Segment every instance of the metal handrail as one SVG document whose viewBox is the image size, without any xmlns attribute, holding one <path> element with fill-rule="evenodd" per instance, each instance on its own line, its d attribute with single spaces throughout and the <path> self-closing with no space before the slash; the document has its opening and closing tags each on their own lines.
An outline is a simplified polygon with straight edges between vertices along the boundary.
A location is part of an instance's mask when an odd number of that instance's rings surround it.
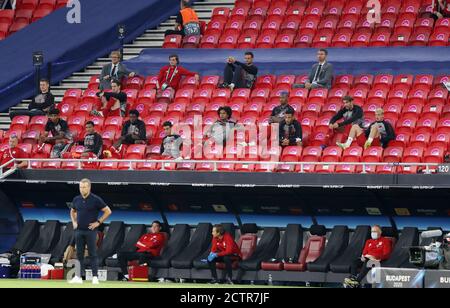
<svg viewBox="0 0 450 308">
<path fill-rule="evenodd" d="M 34 169 L 30 162 L 78 162 L 78 169 L 83 169 L 83 163 L 130 163 L 129 170 L 134 170 L 133 165 L 135 163 L 150 163 L 161 164 L 161 170 L 165 172 L 165 164 L 171 164 L 190 163 L 194 164 L 201 163 L 207 163 L 214 164 L 214 171 L 217 171 L 218 164 L 242 164 L 265 165 L 271 165 L 275 166 L 286 165 L 300 166 L 300 173 L 304 173 L 304 165 L 333 165 L 338 166 L 342 165 L 361 166 L 363 167 L 362 173 L 366 173 L 366 166 L 394 166 L 398 167 L 407 166 L 412 166 L 425 167 L 425 173 L 431 173 L 431 168 L 439 166 L 441 164 L 433 163 L 398 163 L 392 162 L 388 163 L 384 162 L 291 162 L 269 161 L 251 161 L 229 160 L 193 160 L 189 159 L 183 160 L 167 160 L 145 159 L 120 159 L 122 160 L 114 159 L 67 159 L 53 158 L 51 159 L 33 158 L 21 159 L 19 160 L 28 162 L 28 169 Z M 2 172 L 5 166 L 11 163 L 10 162 L 0 167 Z M 15 158 L 12 162 L 16 160 Z"/>
</svg>

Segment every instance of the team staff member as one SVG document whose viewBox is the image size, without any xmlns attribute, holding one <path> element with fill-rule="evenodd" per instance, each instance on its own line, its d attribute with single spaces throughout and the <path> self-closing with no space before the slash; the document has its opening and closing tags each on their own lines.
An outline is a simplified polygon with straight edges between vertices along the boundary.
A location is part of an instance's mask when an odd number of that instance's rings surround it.
<svg viewBox="0 0 450 308">
<path fill-rule="evenodd" d="M 450 18 L 450 1 L 448 0 L 434 0 L 434 4 L 432 16 L 435 20 L 442 18 Z"/>
<path fill-rule="evenodd" d="M 346 143 L 337 143 L 337 145 L 343 149 L 350 147 L 354 139 L 357 138 L 358 144 L 366 149 L 373 145 L 374 146 L 381 146 L 386 149 L 390 141 L 395 139 L 395 133 L 393 128 L 391 124 L 384 120 L 384 112 L 382 108 L 378 108 L 375 112 L 376 121 L 371 124 L 365 131 L 358 125 L 353 125 Z"/>
<path fill-rule="evenodd" d="M 368 261 L 381 262 L 386 260 L 390 257 L 392 250 L 392 244 L 391 240 L 385 237 L 382 237 L 382 230 L 380 226 L 376 225 L 371 228 L 371 235 L 372 239 L 367 240 L 362 254 L 361 258 L 357 260 L 352 264 L 351 268 L 351 272 L 352 276 L 344 280 L 344 286 L 354 288 L 359 287 L 361 282 L 366 276 L 373 267 L 368 266 Z M 358 275 L 358 268 L 362 268 L 361 269 Z"/>
<path fill-rule="evenodd" d="M 211 252 L 207 259 L 211 272 L 213 279 L 210 283 L 215 284 L 219 283 L 217 275 L 216 264 L 218 262 L 225 262 L 225 269 L 227 277 L 225 283 L 228 284 L 233 284 L 232 279 L 232 265 L 233 261 L 240 260 L 242 257 L 241 253 L 236 243 L 233 238 L 229 233 L 225 232 L 224 226 L 219 224 L 214 226 L 212 232 L 213 239 L 212 240 L 212 245 Z"/>
<path fill-rule="evenodd" d="M 200 28 L 199 19 L 195 11 L 191 7 L 189 0 L 182 0 L 180 4 L 181 9 L 176 18 L 175 30 L 166 30 L 165 36 L 172 35 L 190 36 L 195 35 L 200 35 L 201 30 Z"/>
<path fill-rule="evenodd" d="M 70 213 L 71 218 L 74 230 L 75 230 L 75 237 L 77 253 L 77 259 L 79 260 L 81 267 L 81 273 L 83 274 L 85 270 L 84 260 L 85 250 L 85 246 L 87 246 L 91 264 L 93 278 L 92 283 L 94 284 L 98 284 L 98 262 L 96 242 L 97 236 L 97 230 L 106 219 L 111 215 L 112 211 L 100 197 L 92 193 L 91 192 L 91 183 L 89 179 L 82 179 L 79 186 L 81 194 L 73 199 L 72 207 Z M 69 282 L 75 284 L 82 284 L 83 282 L 82 277 L 76 276 Z M 104 212 L 102 216 L 98 218 L 100 212 Z"/>
<path fill-rule="evenodd" d="M 21 148 L 17 147 L 18 143 L 18 137 L 15 135 L 11 135 L 9 139 L 9 147 L 3 151 L 2 151 L 0 155 L 1 157 L 1 161 L 0 165 L 3 165 L 9 162 L 13 159 L 28 158 L 28 155 Z M 25 161 L 16 161 L 12 163 L 5 167 L 9 169 L 16 167 L 15 168 L 19 169 L 26 168 L 29 164 Z"/>
<path fill-rule="evenodd" d="M 164 234 L 160 232 L 161 230 L 161 223 L 158 221 L 152 221 L 151 232 L 142 236 L 136 244 L 137 251 L 133 252 L 119 252 L 118 257 L 119 262 L 124 278 L 123 280 L 128 281 L 129 277 L 128 272 L 128 267 L 127 265 L 129 261 L 139 260 L 139 264 L 143 264 L 147 263 L 154 257 L 160 256 L 161 251 L 165 244 L 165 238 Z"/>
<path fill-rule="evenodd" d="M 180 63 L 178 55 L 169 55 L 169 65 L 162 68 L 161 69 L 158 76 L 158 80 L 157 89 L 163 91 L 171 87 L 173 90 L 177 90 L 179 86 L 182 77 L 184 76 L 189 77 L 194 75 L 198 83 L 199 79 L 200 79 L 198 74 L 194 72 L 190 72 L 190 71 L 184 68 L 179 65 Z"/>
<path fill-rule="evenodd" d="M 51 109 L 48 116 L 48 121 L 45 127 L 45 132 L 41 134 L 40 139 L 41 148 L 45 143 L 54 144 L 54 146 L 51 154 L 51 158 L 61 158 L 66 151 L 72 143 L 73 139 L 71 134 L 69 130 L 68 123 L 64 120 L 60 118 L 60 111 L 57 109 Z"/>
</svg>

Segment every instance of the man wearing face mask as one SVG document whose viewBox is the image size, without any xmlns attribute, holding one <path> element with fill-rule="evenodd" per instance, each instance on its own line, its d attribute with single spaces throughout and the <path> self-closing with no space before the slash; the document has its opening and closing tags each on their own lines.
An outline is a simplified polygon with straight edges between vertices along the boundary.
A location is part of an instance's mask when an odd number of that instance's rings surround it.
<svg viewBox="0 0 450 308">
<path fill-rule="evenodd" d="M 366 276 L 373 267 L 368 266 L 368 262 L 381 262 L 386 260 L 390 257 L 392 250 L 392 242 L 387 238 L 382 236 L 382 231 L 380 226 L 376 225 L 371 228 L 371 239 L 367 240 L 362 254 L 361 258 L 357 260 L 352 264 L 351 268 L 351 272 L 352 276 L 345 279 L 344 283 L 344 287 L 355 288 L 359 287 L 361 282 Z"/>
</svg>

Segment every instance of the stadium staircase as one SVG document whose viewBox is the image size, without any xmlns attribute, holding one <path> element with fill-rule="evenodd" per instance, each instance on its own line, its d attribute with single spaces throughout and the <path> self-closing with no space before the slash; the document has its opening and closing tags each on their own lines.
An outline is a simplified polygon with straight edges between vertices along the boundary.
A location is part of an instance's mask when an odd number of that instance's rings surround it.
<svg viewBox="0 0 450 308">
<path fill-rule="evenodd" d="M 167 21 L 163 23 L 156 29 L 149 29 L 142 35 L 129 44 L 125 44 L 123 49 L 124 59 L 125 60 L 138 56 L 143 49 L 152 48 L 161 48 L 164 41 L 164 34 L 166 30 L 174 28 L 176 16 L 171 16 Z M 59 85 L 52 86 L 51 91 L 55 96 L 55 101 L 59 103 L 62 99 L 66 90 L 72 88 L 86 89 L 91 76 L 100 74 L 102 67 L 110 61 L 107 54 L 104 58 L 99 58 L 93 63 L 82 71 L 76 72 L 69 77 L 59 83 Z M 233 8 L 234 4 L 234 0 L 205 0 L 195 2 L 193 6 L 201 21 L 209 22 L 215 7 L 224 7 Z M 8 112 L 0 113 L 0 129 L 5 130 L 9 129 L 11 121 Z M 31 100 L 27 99 L 16 106 L 11 108 L 11 110 L 23 110 L 27 108 Z"/>
</svg>

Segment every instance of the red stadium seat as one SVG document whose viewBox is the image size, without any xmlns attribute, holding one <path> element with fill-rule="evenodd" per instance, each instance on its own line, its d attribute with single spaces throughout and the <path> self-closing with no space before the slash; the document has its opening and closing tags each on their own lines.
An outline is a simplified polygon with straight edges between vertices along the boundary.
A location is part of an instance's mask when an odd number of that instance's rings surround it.
<svg viewBox="0 0 450 308">
<path fill-rule="evenodd" d="M 450 148 L 450 134 L 446 134 L 445 132 L 437 132 L 431 136 L 430 142 L 430 146 L 439 146 L 447 149 Z"/>
<path fill-rule="evenodd" d="M 314 35 L 320 23 L 320 16 L 316 15 L 310 15 L 304 17 L 299 27 L 299 34 L 305 34 Z"/>
<path fill-rule="evenodd" d="M 447 33 L 449 32 L 450 22 L 450 18 L 441 18 L 437 20 L 434 27 L 435 31 L 439 31 L 440 32 L 442 31 Z"/>
<path fill-rule="evenodd" d="M 450 32 L 450 30 L 435 30 L 430 37 L 428 45 L 431 46 L 448 46 L 449 42 Z"/>
<path fill-rule="evenodd" d="M 231 97 L 230 102 L 231 104 L 236 103 L 247 103 L 250 97 L 251 91 L 250 89 L 236 89 L 233 93 Z"/>
<path fill-rule="evenodd" d="M 316 261 L 320 257 L 322 253 L 325 248 L 326 242 L 326 236 L 314 236 L 309 237 L 305 245 L 301 250 L 299 258 L 298 263 L 284 263 L 284 271 L 297 271 L 302 272 L 307 270 L 307 264 Z"/>
<path fill-rule="evenodd" d="M 258 35 L 248 35 L 242 34 L 239 38 L 237 44 L 237 48 L 240 49 L 251 49 L 255 47 Z"/>
<path fill-rule="evenodd" d="M 211 20 L 215 22 L 218 21 L 222 22 L 226 22 L 230 13 L 230 9 L 229 8 L 221 7 L 216 7 L 213 11 L 212 15 Z"/>
<path fill-rule="evenodd" d="M 350 46 L 351 39 L 352 37 L 352 33 L 338 31 L 333 37 L 331 43 L 331 47 L 345 48 Z"/>
<path fill-rule="evenodd" d="M 182 43 L 182 36 L 180 35 L 169 35 L 165 37 L 164 42 L 162 47 L 165 48 L 180 48 Z"/>
<path fill-rule="evenodd" d="M 409 146 L 418 146 L 427 147 L 429 143 L 431 138 L 431 134 L 428 132 L 418 132 L 416 131 L 411 137 L 410 139 Z"/>
<path fill-rule="evenodd" d="M 40 135 L 41 132 L 36 130 L 28 130 L 22 134 L 22 141 L 23 143 L 32 144 L 37 144 L 39 139 Z"/>
<path fill-rule="evenodd" d="M 206 104 L 202 102 L 199 102 L 195 100 L 193 100 L 193 102 L 187 106 L 186 111 L 188 115 L 195 115 L 193 114 L 201 115 L 205 110 Z"/>
<path fill-rule="evenodd" d="M 147 76 L 144 82 L 144 89 L 147 90 L 151 90 L 156 89 L 156 86 L 158 82 L 158 76 Z"/>
<path fill-rule="evenodd" d="M 30 121 L 30 117 L 28 116 L 17 116 L 13 118 L 10 127 L 10 129 L 14 130 L 16 129 L 24 131 L 26 130 L 28 126 Z"/>
<path fill-rule="evenodd" d="M 425 151 L 425 148 L 421 146 L 413 146 L 406 148 L 403 155 L 403 159 L 402 162 L 409 163 L 420 163 L 422 160 L 423 155 Z"/>
<path fill-rule="evenodd" d="M 217 89 L 213 91 L 211 99 L 211 103 L 217 103 L 222 105 L 226 105 L 228 102 L 231 96 L 231 92 L 230 89 Z"/>
<path fill-rule="evenodd" d="M 53 12 L 53 8 L 43 7 L 40 6 L 40 7 L 33 12 L 33 18 L 32 16 L 31 22 L 34 22 L 48 15 Z"/>
<path fill-rule="evenodd" d="M 194 90 L 192 89 L 181 89 L 177 91 L 174 99 L 174 103 L 182 103 L 186 104 L 190 103 L 192 99 L 194 94 Z"/>
<path fill-rule="evenodd" d="M 225 27 L 224 31 L 222 35 L 234 35 L 239 36 L 243 28 L 245 19 L 234 20 L 232 19 L 230 20 L 229 20 L 225 26 Z"/>
<path fill-rule="evenodd" d="M 124 159 L 143 159 L 145 158 L 146 150 L 147 149 L 146 145 L 141 145 L 136 144 L 132 145 L 129 145 L 126 152 Z"/>
<path fill-rule="evenodd" d="M 295 34 L 281 34 L 277 36 L 275 40 L 275 43 L 274 47 L 277 48 L 289 48 L 293 47 Z"/>
<path fill-rule="evenodd" d="M 29 123 L 28 129 L 30 130 L 34 130 L 41 131 L 43 130 L 45 126 L 48 121 L 48 118 L 45 116 L 36 116 L 32 117 Z"/>
<path fill-rule="evenodd" d="M 217 86 L 219 82 L 219 76 L 203 76 L 200 84 L 200 88 L 201 90 L 208 89 L 214 90 Z"/>
<path fill-rule="evenodd" d="M 407 46 L 409 43 L 412 31 L 410 30 L 398 30 L 396 29 L 392 35 L 390 39 L 390 46 L 394 47 Z"/>
<path fill-rule="evenodd" d="M 359 32 L 355 32 L 355 33 L 352 37 L 351 42 L 351 46 L 354 47 L 367 47 L 369 44 L 371 36 L 372 35 L 365 32 L 363 33 Z"/>
<path fill-rule="evenodd" d="M 403 147 L 391 146 L 390 146 L 384 150 L 383 157 L 383 161 L 386 162 L 394 163 L 395 162 L 400 162 L 402 158 L 403 152 Z"/>
<path fill-rule="evenodd" d="M 439 164 L 443 162 L 444 155 L 446 150 L 446 148 L 438 146 L 431 146 L 426 149 L 426 150 L 423 157 L 423 162 L 426 163 L 437 163 Z"/>
<path fill-rule="evenodd" d="M 344 150 L 344 152 L 342 156 L 342 161 L 345 162 L 360 162 L 363 153 L 363 149 L 361 147 L 357 146 L 352 146 Z"/>
<path fill-rule="evenodd" d="M 239 35 L 239 33 L 229 33 L 227 32 L 219 38 L 218 48 L 230 49 L 234 49 L 236 46 L 238 41 Z"/>
<path fill-rule="evenodd" d="M 301 22 L 301 18 L 300 18 L 296 16 L 289 18 L 290 17 L 285 18 L 283 22 L 280 27 L 280 34 L 292 34 L 296 35 L 299 28 Z"/>
<path fill-rule="evenodd" d="M 298 18 L 302 18 L 300 17 L 303 16 L 306 9 L 306 2 L 302 1 L 296 1 L 290 6 L 289 6 L 286 12 L 286 17 L 297 16 Z"/>
<path fill-rule="evenodd" d="M 344 29 L 349 30 L 352 32 L 356 27 L 358 23 L 359 19 L 359 16 L 353 15 L 349 15 L 347 16 L 342 16 L 337 26 L 337 30 L 339 31 Z"/>
<path fill-rule="evenodd" d="M 385 47 L 389 45 L 390 39 L 390 30 L 384 30 L 373 34 L 373 35 L 371 38 L 369 45 L 371 47 Z"/>
<path fill-rule="evenodd" d="M 430 37 L 430 33 L 414 31 L 410 38 L 409 43 L 410 46 L 426 46 L 428 43 Z"/>
<path fill-rule="evenodd" d="M 450 118 L 448 115 L 445 117 L 440 119 L 438 123 L 436 128 L 436 132 L 441 132 L 450 133 Z"/>
<path fill-rule="evenodd" d="M 108 117 L 104 122 L 104 130 L 113 129 L 117 128 L 121 129 L 123 125 L 123 117 L 113 116 L 112 117 Z"/>
<path fill-rule="evenodd" d="M 208 35 L 219 36 L 223 33 L 227 20 L 211 20 L 208 25 L 206 31 L 204 35 Z"/>
<path fill-rule="evenodd" d="M 297 35 L 294 40 L 294 48 L 308 48 L 311 46 L 314 36 L 314 34 L 305 34 L 301 35 Z"/>
<path fill-rule="evenodd" d="M 211 86 L 210 88 L 200 89 L 196 90 L 194 93 L 192 98 L 194 102 L 200 103 L 202 104 L 206 104 L 210 102 L 210 99 L 212 95 L 213 90 Z"/>
<path fill-rule="evenodd" d="M 14 19 L 15 12 L 14 10 L 6 9 L 2 9 L 4 10 L 0 10 L 0 23 L 9 24 L 11 24 Z"/>
<path fill-rule="evenodd" d="M 416 75 L 415 78 L 413 85 L 413 90 L 419 89 L 422 90 L 426 90 L 430 91 L 432 87 L 433 83 L 433 79 L 434 79 L 433 75 Z"/>
<path fill-rule="evenodd" d="M 261 19 L 257 20 L 247 20 L 243 26 L 242 30 L 244 35 L 248 36 L 257 35 L 260 33 L 263 21 L 264 20 Z"/>
<path fill-rule="evenodd" d="M 218 43 L 219 39 L 219 35 L 217 34 L 207 34 L 203 36 L 200 43 L 200 48 L 206 48 L 210 49 L 217 48 Z"/>
<path fill-rule="evenodd" d="M 418 18 L 415 23 L 414 27 L 414 31 L 419 32 L 431 32 L 433 28 L 434 24 L 434 20 L 431 18 Z"/>
<path fill-rule="evenodd" d="M 151 104 L 155 102 L 156 98 L 156 90 L 141 90 L 138 94 L 137 100 L 136 101 L 137 103 L 146 104 L 150 105 Z"/>
<path fill-rule="evenodd" d="M 412 132 L 414 129 L 416 125 L 417 121 L 417 117 L 413 115 L 406 115 L 399 119 L 397 123 L 396 132 L 400 133 L 401 132 Z"/>
</svg>

